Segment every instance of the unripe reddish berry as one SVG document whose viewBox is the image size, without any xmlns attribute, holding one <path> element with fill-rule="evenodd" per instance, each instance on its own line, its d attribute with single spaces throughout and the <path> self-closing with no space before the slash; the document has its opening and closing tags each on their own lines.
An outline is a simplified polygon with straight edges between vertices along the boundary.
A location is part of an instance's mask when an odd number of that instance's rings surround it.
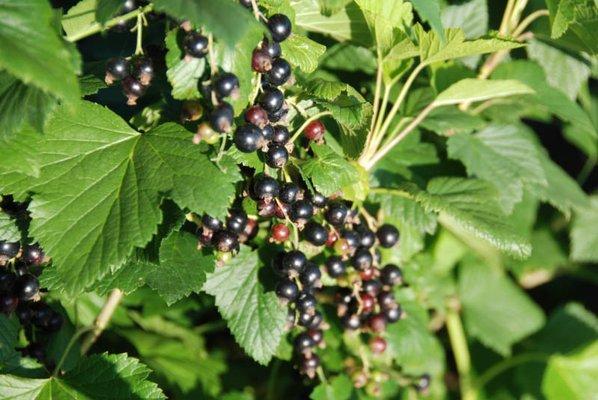
<svg viewBox="0 0 598 400">
<path fill-rule="evenodd" d="M 276 242 L 281 243 L 287 241 L 290 236 L 290 231 L 288 227 L 284 224 L 280 223 L 273 226 L 272 225 L 271 232 L 271 239 Z"/>
<path fill-rule="evenodd" d="M 315 120 L 308 124 L 304 131 L 304 134 L 307 139 L 311 141 L 321 141 L 323 138 L 326 130 L 324 124 L 318 120 Z"/>
<path fill-rule="evenodd" d="M 387 343 L 385 339 L 381 337 L 377 336 L 371 339 L 369 343 L 371 351 L 376 354 L 380 354 L 384 352 L 385 351 L 387 347 Z"/>
</svg>

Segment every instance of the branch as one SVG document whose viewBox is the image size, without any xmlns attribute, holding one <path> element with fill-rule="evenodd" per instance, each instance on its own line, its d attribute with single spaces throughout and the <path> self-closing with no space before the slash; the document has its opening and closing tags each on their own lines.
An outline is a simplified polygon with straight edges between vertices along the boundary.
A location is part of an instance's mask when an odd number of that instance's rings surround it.
<svg viewBox="0 0 598 400">
<path fill-rule="evenodd" d="M 91 347 L 102 333 L 107 326 L 124 295 L 120 289 L 114 289 L 110 294 L 95 321 L 93 327 L 93 329 L 83 342 L 81 346 L 81 354 L 85 354 Z"/>
<path fill-rule="evenodd" d="M 471 360 L 466 338 L 460 317 L 457 311 L 449 308 L 446 318 L 446 324 L 453 353 L 459 376 L 460 383 L 461 399 L 464 400 L 476 400 L 477 394 L 471 384 Z"/>
</svg>

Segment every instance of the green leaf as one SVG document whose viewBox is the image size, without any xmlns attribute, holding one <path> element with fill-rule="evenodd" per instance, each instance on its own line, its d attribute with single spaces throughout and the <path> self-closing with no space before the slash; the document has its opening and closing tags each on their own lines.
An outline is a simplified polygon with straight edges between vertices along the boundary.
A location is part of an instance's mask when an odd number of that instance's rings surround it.
<svg viewBox="0 0 598 400">
<path fill-rule="evenodd" d="M 449 178 L 434 178 L 428 184 L 426 193 L 412 186 L 407 189 L 414 195 L 414 199 L 423 205 L 426 210 L 434 211 L 439 213 L 439 222 L 450 227 L 455 226 L 468 232 L 507 253 L 520 257 L 528 256 L 531 251 L 530 243 L 519 234 L 505 221 L 505 217 L 500 208 L 494 188 L 489 184 L 483 181 L 475 179 Z"/>
<path fill-rule="evenodd" d="M 593 0 L 550 0 L 548 2 L 552 25 L 552 30 L 551 35 L 553 39 L 559 38 L 566 33 L 574 37 L 576 42 L 587 52 L 594 56 L 598 51 L 598 46 L 595 40 L 595 33 L 598 26 L 598 5 Z"/>
<path fill-rule="evenodd" d="M 443 25 L 441 20 L 440 9 L 440 5 L 439 0 L 410 0 L 422 20 L 428 22 L 432 28 L 438 33 L 442 40 L 444 40 L 444 34 Z"/>
<path fill-rule="evenodd" d="M 165 44 L 167 48 L 166 61 L 167 71 L 166 73 L 168 80 L 172 86 L 172 94 L 173 98 L 180 100 L 199 98 L 200 94 L 198 84 L 200 79 L 204 73 L 206 64 L 205 58 L 197 58 L 185 59 L 185 55 L 179 43 L 183 32 L 177 28 L 167 33 L 165 40 Z"/>
<path fill-rule="evenodd" d="M 410 26 L 413 18 L 412 7 L 411 3 L 400 0 L 355 0 L 361 9 L 369 28 L 371 35 L 383 54 L 390 50 L 398 41 L 404 37 L 406 28 Z"/>
<path fill-rule="evenodd" d="M 21 238 L 20 232 L 17 226 L 16 227 L 16 222 L 0 209 L 0 241 L 15 242 L 19 242 Z"/>
<path fill-rule="evenodd" d="M 332 15 L 340 11 L 348 4 L 352 2 L 352 0 L 318 0 L 321 8 L 321 13 L 324 15 Z"/>
<path fill-rule="evenodd" d="M 85 75 L 79 78 L 79 82 L 81 89 L 81 95 L 84 96 L 95 94 L 101 89 L 108 87 L 104 81 L 93 75 L 89 74 L 90 75 Z"/>
<path fill-rule="evenodd" d="M 43 128 L 47 115 L 53 110 L 57 103 L 57 99 L 34 86 L 27 85 L 6 72 L 0 70 L 0 138 L 13 137 L 28 124 L 41 132 Z"/>
<path fill-rule="evenodd" d="M 319 98 L 330 101 L 334 100 L 337 98 L 346 90 L 347 86 L 346 84 L 339 81 L 328 80 L 320 77 L 315 77 L 315 78 L 306 80 L 306 81 L 301 83 L 301 85 L 312 97 Z"/>
<path fill-rule="evenodd" d="M 76 76 L 79 67 L 74 63 L 72 55 L 63 43 L 53 26 L 54 18 L 53 10 L 48 2 L 44 0 L 19 1 L 11 0 L 0 0 L 0 21 L 5 21 L 0 26 L 0 67 L 26 84 L 30 84 L 67 102 L 74 102 L 79 96 L 79 88 Z"/>
<path fill-rule="evenodd" d="M 544 323 L 544 316 L 541 309 L 518 287 L 505 275 L 489 266 L 474 259 L 463 262 L 459 277 L 459 285 L 460 297 L 463 307 L 467 332 L 486 345 L 504 356 L 510 355 L 512 346 L 519 341 L 533 333 L 542 327 Z"/>
<path fill-rule="evenodd" d="M 16 317 L 9 318 L 3 314 L 0 314 L 0 369 L 4 368 L 5 364 L 19 355 L 15 349 L 18 341 L 19 331 L 20 328 L 19 323 Z"/>
<path fill-rule="evenodd" d="M 375 59 L 370 50 L 364 47 L 354 45 L 347 43 L 337 43 L 327 49 L 321 61 L 322 67 L 329 69 L 354 72 L 359 71 L 369 74 L 374 74 L 377 67 Z"/>
<path fill-rule="evenodd" d="M 477 38 L 486 34 L 488 30 L 488 8 L 486 0 L 472 0 L 462 3 L 449 5 L 443 8 L 441 17 L 444 28 L 458 28 L 462 29 L 467 39 L 472 39 Z"/>
<path fill-rule="evenodd" d="M 310 396 L 310 399 L 315 400 L 350 400 L 353 390 L 353 384 L 347 375 L 340 375 L 335 377 L 328 382 L 323 382 L 316 386 Z"/>
<path fill-rule="evenodd" d="M 164 12 L 178 19 L 184 20 L 188 20 L 197 27 L 202 27 L 209 32 L 213 33 L 214 37 L 226 44 L 230 48 L 236 47 L 238 42 L 243 41 L 248 37 L 254 39 L 253 46 L 256 47 L 260 39 L 265 30 L 261 24 L 253 17 L 252 13 L 233 0 L 221 0 L 217 2 L 210 0 L 155 0 L 154 3 L 156 10 Z M 248 56 L 251 57 L 251 50 Z"/>
<path fill-rule="evenodd" d="M 70 399 L 162 399 L 166 398 L 157 385 L 147 379 L 151 371 L 136 359 L 129 357 L 125 354 L 111 355 L 106 353 L 99 355 L 95 355 L 82 359 L 74 369 L 68 372 L 64 376 L 41 379 L 26 378 L 13 375 L 0 375 L 0 397 L 7 399 L 31 400 Z"/>
<path fill-rule="evenodd" d="M 464 102 L 474 102 L 497 98 L 523 94 L 530 94 L 535 92 L 530 87 L 516 80 L 491 80 L 469 79 L 463 79 L 452 85 L 437 96 L 434 102 L 434 106 L 441 106 L 454 104 L 458 104 Z"/>
<path fill-rule="evenodd" d="M 359 174 L 355 167 L 327 146 L 315 144 L 311 147 L 314 153 L 314 158 L 307 160 L 301 164 L 301 168 L 303 175 L 311 180 L 317 190 L 325 196 L 329 196 L 339 191 L 345 186 L 349 186 L 353 183 L 359 180 Z"/>
<path fill-rule="evenodd" d="M 326 46 L 320 44 L 302 35 L 292 34 L 289 38 L 281 43 L 281 47 L 284 55 L 291 65 L 299 68 L 306 73 L 310 73 L 316 70 L 319 58 L 326 52 Z"/>
<path fill-rule="evenodd" d="M 591 200 L 591 205 L 586 209 L 581 209 L 577 212 L 570 232 L 571 238 L 571 258 L 576 261 L 589 262 L 598 262 L 598 235 L 596 235 L 596 228 L 598 225 L 598 197 L 594 196 Z"/>
<path fill-rule="evenodd" d="M 596 342 L 577 353 L 564 356 L 558 355 L 550 358 L 542 383 L 542 391 L 548 400 L 573 399 L 589 399 L 595 396 L 598 391 L 598 383 L 595 378 L 598 374 L 598 343 Z"/>
<path fill-rule="evenodd" d="M 180 232 L 172 232 L 162 243 L 160 247 L 160 265 L 151 272 L 146 278 L 148 285 L 154 289 L 170 305 L 184 297 L 189 296 L 192 292 L 199 293 L 206 279 L 206 274 L 213 272 L 215 263 L 214 255 L 198 250 L 197 246 L 198 242 L 196 237 L 192 234 Z"/>
<path fill-rule="evenodd" d="M 67 13 L 61 17 L 61 24 L 63 29 L 68 37 L 73 37 L 90 28 L 92 25 L 97 24 L 96 16 L 98 1 L 102 2 L 104 0 L 82 0 L 69 9 Z M 122 2 L 118 1 L 120 6 L 122 6 Z M 107 0 L 111 2 L 115 0 Z"/>
<path fill-rule="evenodd" d="M 37 157 L 37 142 L 41 139 L 41 135 L 34 130 L 27 126 L 16 135 L 6 138 L 0 136 L 0 160 L 3 160 L 0 164 L 0 174 L 4 174 L 12 172 L 17 172 L 36 177 L 39 175 L 39 167 Z"/>
<path fill-rule="evenodd" d="M 176 124 L 165 124 L 143 135 L 135 131 L 109 110 L 91 103 L 81 103 L 75 115 L 70 114 L 63 108 L 54 114 L 47 127 L 47 133 L 38 150 L 41 170 L 39 179 L 32 180 L 22 176 L 16 178 L 8 188 L 8 192 L 28 190 L 34 192 L 33 201 L 30 207 L 33 217 L 31 232 L 53 259 L 57 274 L 62 278 L 53 283 L 72 294 L 80 292 L 107 273 L 120 267 L 135 247 L 141 247 L 149 241 L 161 219 L 159 207 L 162 193 L 167 193 L 183 208 L 222 217 L 234 195 L 238 172 L 232 160 L 225 158 L 222 165 L 228 172 L 221 172 L 210 160 L 205 148 L 191 145 L 191 133 Z M 209 190 L 208 180 L 219 187 L 218 191 Z M 78 240 L 61 240 L 65 237 L 74 237 Z"/>
<path fill-rule="evenodd" d="M 122 9 L 123 5 L 122 0 L 98 0 L 97 3 L 96 14 L 95 12 L 97 18 L 99 22 L 104 23 L 114 16 Z"/>
<path fill-rule="evenodd" d="M 281 304 L 273 292 L 266 293 L 258 278 L 259 271 L 262 267 L 256 252 L 252 252 L 249 248 L 243 246 L 239 254 L 225 265 L 209 275 L 203 289 L 209 294 L 215 296 L 216 305 L 236 340 L 252 358 L 261 364 L 267 364 L 276 352 L 283 334 L 287 311 Z"/>
<path fill-rule="evenodd" d="M 481 117 L 460 111 L 458 107 L 443 107 L 441 108 L 435 109 L 422 121 L 421 126 L 438 134 L 445 136 L 449 136 L 461 133 L 468 133 L 482 128 L 486 125 L 486 121 Z"/>
<path fill-rule="evenodd" d="M 547 182 L 536 145 L 520 134 L 518 126 L 507 126 L 491 125 L 475 134 L 461 134 L 450 137 L 447 143 L 448 154 L 450 158 L 461 160 L 466 167 L 468 175 L 480 177 L 492 184 L 501 195 L 501 203 L 505 212 L 510 213 L 516 203 L 522 200 L 524 187 L 529 184 L 535 184 L 541 186 L 547 186 Z"/>
</svg>

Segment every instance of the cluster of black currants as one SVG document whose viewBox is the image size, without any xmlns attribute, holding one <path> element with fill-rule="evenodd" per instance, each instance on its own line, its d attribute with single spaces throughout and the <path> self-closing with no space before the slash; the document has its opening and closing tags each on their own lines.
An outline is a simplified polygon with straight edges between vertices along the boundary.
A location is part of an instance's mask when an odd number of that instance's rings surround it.
<svg viewBox="0 0 598 400">
<path fill-rule="evenodd" d="M 227 220 L 223 222 L 205 213 L 201 219 L 201 230 L 199 240 L 201 246 L 210 246 L 222 253 L 234 253 L 238 252 L 240 244 L 246 242 L 256 236 L 258 229 L 257 220 L 249 217 L 241 208 L 231 208 L 228 213 Z"/>
<path fill-rule="evenodd" d="M 117 81 L 121 81 L 124 94 L 127 98 L 127 104 L 132 106 L 136 105 L 139 98 L 144 95 L 154 76 L 154 70 L 152 61 L 149 57 L 141 56 L 134 56 L 129 59 L 122 57 L 116 57 L 109 59 L 106 65 L 105 83 L 111 85 Z"/>
<path fill-rule="evenodd" d="M 14 312 L 24 327 L 29 340 L 29 345 L 21 350 L 24 355 L 34 358 L 41 362 L 46 362 L 43 342 L 47 337 L 47 333 L 56 332 L 61 328 L 63 321 L 62 315 L 54 311 L 51 307 L 41 300 L 40 284 L 37 278 L 46 259 L 44 253 L 38 245 L 29 245 L 22 248 L 18 242 L 0 242 L 0 311 L 8 316 Z"/>
</svg>

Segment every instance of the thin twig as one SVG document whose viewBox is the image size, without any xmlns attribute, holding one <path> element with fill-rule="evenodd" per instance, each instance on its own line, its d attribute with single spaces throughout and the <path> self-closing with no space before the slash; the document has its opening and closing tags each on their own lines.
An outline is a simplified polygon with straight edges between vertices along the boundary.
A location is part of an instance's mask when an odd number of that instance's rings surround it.
<svg viewBox="0 0 598 400">
<path fill-rule="evenodd" d="M 91 347 L 107 326 L 124 295 L 120 289 L 114 289 L 110 294 L 95 321 L 92 330 L 83 342 L 81 346 L 81 354 L 85 354 Z"/>
</svg>

